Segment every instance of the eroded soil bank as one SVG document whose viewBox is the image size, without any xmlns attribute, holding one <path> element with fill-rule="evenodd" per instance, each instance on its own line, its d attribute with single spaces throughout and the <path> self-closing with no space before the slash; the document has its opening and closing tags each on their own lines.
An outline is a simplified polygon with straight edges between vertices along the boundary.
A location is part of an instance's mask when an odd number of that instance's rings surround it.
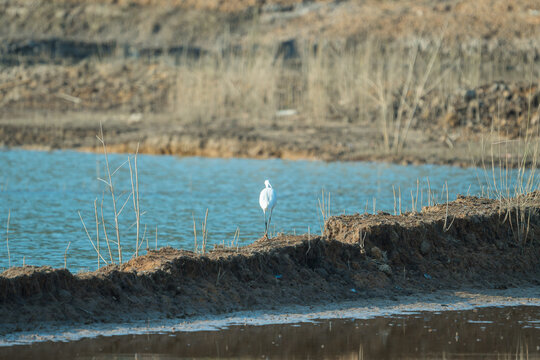
<svg viewBox="0 0 540 360">
<path fill-rule="evenodd" d="M 41 326 L 56 324 L 73 324 L 187 317 L 244 310 L 273 309 L 286 305 L 317 305 L 338 301 L 425 293 L 440 289 L 471 287 L 488 289 L 540 284 L 540 192 L 519 199 L 519 209 L 494 200 L 462 197 L 448 204 L 425 208 L 422 212 L 392 216 L 387 214 L 340 216 L 327 220 L 324 236 L 279 236 L 270 240 L 260 239 L 250 245 L 236 249 L 217 248 L 202 254 L 166 248 L 135 258 L 120 266 L 110 266 L 91 273 L 72 274 L 68 270 L 29 266 L 9 269 L 0 275 L 0 334 L 37 329 Z"/>
</svg>

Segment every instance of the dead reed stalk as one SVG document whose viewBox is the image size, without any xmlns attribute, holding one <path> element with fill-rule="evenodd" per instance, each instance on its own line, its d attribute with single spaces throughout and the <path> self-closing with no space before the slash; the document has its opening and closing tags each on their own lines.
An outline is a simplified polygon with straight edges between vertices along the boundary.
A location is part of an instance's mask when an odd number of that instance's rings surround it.
<svg viewBox="0 0 540 360">
<path fill-rule="evenodd" d="M 92 245 L 98 256 L 98 264 L 99 262 L 99 258 L 101 258 L 106 264 L 106 260 L 101 256 L 99 249 L 96 246 L 89 233 L 86 226 L 84 221 L 80 213 L 80 211 L 78 211 L 78 214 L 83 225 L 85 232 L 86 233 L 89 240 Z"/>
<path fill-rule="evenodd" d="M 71 242 L 68 242 L 68 244 L 65 250 L 64 255 L 64 269 L 67 269 L 67 253 L 69 249 Z"/>
<path fill-rule="evenodd" d="M 325 235 L 324 234 L 324 230 L 325 224 L 328 219 L 331 215 L 331 195 L 332 194 L 328 193 L 325 194 L 325 192 L 323 188 L 321 191 L 321 198 L 318 198 L 318 206 L 321 217 L 320 218 L 320 222 L 321 236 Z"/>
<path fill-rule="evenodd" d="M 446 205 L 445 218 L 443 226 L 443 231 L 445 232 L 449 231 L 455 219 L 455 216 L 452 220 L 449 225 L 447 225 L 448 219 L 449 200 L 449 195 L 447 182 L 445 180 L 446 194 Z"/>
<path fill-rule="evenodd" d="M 111 246 L 110 248 L 110 243 L 106 229 L 106 227 L 103 210 L 103 197 L 102 195 L 101 206 L 101 221 L 106 242 L 110 258 L 110 263 L 112 264 L 114 263 L 114 259 L 112 255 Z"/>
<path fill-rule="evenodd" d="M 196 223 L 193 212 L 192 214 L 193 224 L 194 242 L 194 252 L 196 253 L 198 252 L 197 235 Z"/>
<path fill-rule="evenodd" d="M 135 249 L 136 249 L 135 257 L 139 256 L 138 255 L 139 245 L 140 219 L 139 193 L 138 170 L 137 161 L 137 157 L 139 149 L 139 145 L 138 143 L 134 158 L 135 182 L 133 179 L 133 172 L 131 164 L 131 161 L 128 162 L 129 166 L 130 174 L 130 181 L 131 179 L 133 206 L 134 210 L 136 219 L 136 245 Z"/>
<path fill-rule="evenodd" d="M 94 201 L 95 218 L 96 230 L 96 240 L 98 252 L 99 255 L 100 249 L 100 245 L 99 228 L 99 223 L 97 209 L 97 197 Z M 100 267 L 100 257 L 98 256 L 98 260 L 97 258 L 98 264 L 98 270 Z"/>
<path fill-rule="evenodd" d="M 234 247 L 236 243 L 236 250 L 238 251 L 239 246 L 238 241 L 239 241 L 240 231 L 239 227 L 237 227 L 231 244 L 231 247 Z"/>
<path fill-rule="evenodd" d="M 10 208 L 8 211 L 8 215 L 6 229 L 6 244 L 8 256 L 8 267 L 11 268 L 11 261 L 9 245 L 9 233 L 10 215 Z"/>
<path fill-rule="evenodd" d="M 399 215 L 403 214 L 402 213 L 401 198 L 401 189 L 399 185 L 398 189 L 399 209 Z"/>
<path fill-rule="evenodd" d="M 395 187 L 396 186 L 392 185 L 393 193 L 393 214 L 396 215 L 397 215 L 396 200 L 396 194 Z"/>
<path fill-rule="evenodd" d="M 118 249 L 118 253 L 119 263 L 122 264 L 122 250 L 120 238 L 120 233 L 117 208 L 116 205 L 116 201 L 113 182 L 109 164 L 107 148 L 104 137 L 102 124 L 100 121 L 100 135 L 96 137 L 102 145 L 105 158 L 108 177 L 108 182 L 102 179 L 99 179 L 109 186 L 109 188 L 112 200 L 114 215 L 116 235 L 116 241 Z"/>
<path fill-rule="evenodd" d="M 208 218 L 208 208 L 207 208 L 205 213 L 205 217 L 203 222 L 202 225 L 202 245 L 201 243 L 202 249 L 202 253 L 205 255 L 208 236 L 207 222 Z"/>
</svg>

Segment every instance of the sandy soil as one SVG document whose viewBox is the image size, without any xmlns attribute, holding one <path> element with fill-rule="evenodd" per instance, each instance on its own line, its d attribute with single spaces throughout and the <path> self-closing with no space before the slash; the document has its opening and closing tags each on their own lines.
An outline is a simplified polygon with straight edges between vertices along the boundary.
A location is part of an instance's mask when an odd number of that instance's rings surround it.
<svg viewBox="0 0 540 360">
<path fill-rule="evenodd" d="M 471 288 L 484 289 L 501 289 L 539 285 L 540 257 L 538 242 L 540 232 L 539 193 L 534 193 L 519 200 L 520 208 L 507 207 L 497 201 L 464 196 L 449 204 L 427 208 L 421 213 L 409 213 L 397 216 L 384 214 L 365 216 L 358 215 L 333 217 L 326 223 L 325 236 L 279 236 L 270 240 L 260 239 L 250 245 L 236 249 L 218 247 L 204 254 L 166 248 L 135 258 L 120 266 L 112 265 L 90 273 L 71 274 L 68 270 L 29 266 L 9 269 L 0 275 L 0 315 L 3 319 L 0 335 L 33 330 L 40 326 L 74 325 L 84 323 L 116 323 L 131 320 L 185 318 L 245 310 L 276 309 L 291 305 L 323 305 L 346 300 L 356 300 L 381 297 L 393 299 L 401 296 L 420 295 L 439 290 Z"/>
</svg>

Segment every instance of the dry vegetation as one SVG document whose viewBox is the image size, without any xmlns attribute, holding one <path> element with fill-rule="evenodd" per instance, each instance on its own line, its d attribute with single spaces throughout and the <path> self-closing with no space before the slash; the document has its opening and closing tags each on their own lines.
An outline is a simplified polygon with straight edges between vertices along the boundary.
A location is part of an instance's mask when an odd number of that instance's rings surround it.
<svg viewBox="0 0 540 360">
<path fill-rule="evenodd" d="M 185 59 L 177 65 L 170 65 L 165 58 L 149 65 L 131 61 L 110 63 L 92 61 L 83 65 L 18 67 L 2 72 L 4 86 L 0 87 L 4 109 L 25 113 L 32 111 L 126 113 L 136 120 L 151 114 L 162 114 L 178 124 L 206 124 L 222 121 L 256 127 L 262 124 L 288 123 L 292 126 L 366 126 L 377 129 L 379 151 L 400 153 L 405 146 L 411 129 L 422 129 L 426 135 L 453 145 L 453 141 L 496 132 L 504 137 L 517 138 L 525 134 L 538 136 L 540 96 L 538 85 L 539 66 L 531 58 L 512 70 L 506 70 L 503 48 L 484 58 L 480 55 L 482 48 L 472 48 L 465 52 L 444 52 L 439 41 L 424 43 L 418 39 L 407 45 L 382 45 L 371 39 L 353 46 L 334 43 L 314 44 L 310 43 L 296 44 L 295 57 L 284 59 L 275 48 L 261 48 L 236 54 L 203 56 L 197 59 Z"/>
<path fill-rule="evenodd" d="M 536 35 L 540 29 L 540 9 L 535 1 L 482 0 L 474 3 L 421 1 L 319 1 L 306 3 L 297 1 L 106 1 L 56 1 L 31 5 L 11 0 L 2 4 L 0 34 L 5 41 L 0 48 L 0 103 L 4 111 L 0 121 L 24 123 L 20 119 L 41 118 L 53 112 L 60 118 L 73 118 L 73 113 L 109 115 L 125 114 L 128 127 L 141 119 L 148 123 L 157 115 L 168 120 L 171 128 L 178 124 L 206 129 L 215 127 L 226 129 L 217 138 L 224 139 L 236 131 L 245 135 L 230 140 L 238 147 L 251 147 L 246 140 L 265 144 L 261 156 L 285 156 L 292 152 L 303 158 L 314 152 L 304 140 L 284 140 L 291 151 L 275 151 L 284 132 L 319 131 L 329 134 L 332 127 L 339 126 L 344 139 L 334 134 L 316 156 L 331 159 L 373 158 L 370 149 L 388 159 L 418 145 L 409 138 L 421 136 L 433 158 L 460 142 L 475 141 L 494 132 L 507 139 L 538 135 L 539 115 L 540 44 Z M 193 150 L 183 152 L 181 145 L 158 144 L 154 152 L 198 153 Z M 246 133 L 248 127 L 270 127 L 275 137 Z M 366 138 L 346 137 L 359 127 L 366 129 Z M 213 153 L 239 154 L 222 143 Z M 209 134 L 189 134 L 190 140 L 207 142 Z M 247 149 L 240 156 L 252 156 L 258 149 Z M 18 145 L 4 135 L 1 141 L 7 145 Z M 148 151 L 150 145 L 142 143 L 140 151 Z M 331 145 L 339 150 L 332 154 Z"/>
</svg>

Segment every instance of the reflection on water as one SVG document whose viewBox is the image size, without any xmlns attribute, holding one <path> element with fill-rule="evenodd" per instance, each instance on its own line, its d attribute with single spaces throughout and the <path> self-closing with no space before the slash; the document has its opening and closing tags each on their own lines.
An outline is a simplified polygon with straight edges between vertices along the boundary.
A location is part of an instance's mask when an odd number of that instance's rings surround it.
<svg viewBox="0 0 540 360">
<path fill-rule="evenodd" d="M 418 204 L 427 204 L 428 185 L 426 180 L 429 176 L 431 191 L 439 196 L 446 180 L 453 200 L 457 193 L 480 193 L 478 170 L 443 166 L 401 166 L 381 163 L 328 163 L 317 161 L 181 158 L 170 156 L 139 155 L 140 206 L 143 213 L 141 235 L 145 232 L 149 247 L 154 247 L 157 232 L 158 246 L 170 245 L 187 249 L 193 249 L 193 216 L 200 230 L 205 210 L 209 209 L 208 227 L 210 244 L 230 243 L 238 227 L 240 234 L 240 245 L 250 243 L 263 234 L 264 223 L 258 203 L 258 194 L 266 177 L 270 179 L 278 194 L 278 204 L 272 218 L 274 232 L 295 233 L 320 232 L 317 204 L 322 188 L 331 193 L 331 208 L 333 214 L 345 212 L 350 213 L 378 210 L 393 212 L 394 206 L 393 184 L 397 195 L 401 192 L 403 212 L 411 207 L 411 195 L 417 196 L 416 180 L 421 179 L 418 189 Z M 96 258 L 76 212 L 81 211 L 91 236 L 95 238 L 94 199 L 99 203 L 104 195 L 104 209 L 109 236 L 115 238 L 110 198 L 104 191 L 107 186 L 96 178 L 106 176 L 103 155 L 67 151 L 41 152 L 17 150 L 0 151 L 0 231 L 4 232 L 8 212 L 11 208 L 10 245 L 12 264 L 21 266 L 25 258 L 26 264 L 63 266 L 65 249 L 70 241 L 67 265 L 71 270 L 96 269 Z M 134 248 L 135 234 L 133 205 L 128 198 L 131 186 L 127 164 L 114 175 L 118 207 L 127 203 L 120 217 L 122 242 L 129 259 Z M 122 164 L 128 155 L 112 154 L 110 158 L 112 170 Z M 3 245 L 0 249 L 0 269 L 7 267 L 6 249 Z"/>
<path fill-rule="evenodd" d="M 521 306 L 517 307 L 485 308 L 468 311 L 455 311 L 438 313 L 424 312 L 405 316 L 383 317 L 365 320 L 333 320 L 300 324 L 257 326 L 234 326 L 224 330 L 166 334 L 107 337 L 64 343 L 44 343 L 0 349 L 0 358 L 36 359 L 161 359 L 198 358 L 295 359 L 432 359 L 436 358 L 455 359 L 531 359 L 540 358 L 540 307 Z"/>
</svg>

